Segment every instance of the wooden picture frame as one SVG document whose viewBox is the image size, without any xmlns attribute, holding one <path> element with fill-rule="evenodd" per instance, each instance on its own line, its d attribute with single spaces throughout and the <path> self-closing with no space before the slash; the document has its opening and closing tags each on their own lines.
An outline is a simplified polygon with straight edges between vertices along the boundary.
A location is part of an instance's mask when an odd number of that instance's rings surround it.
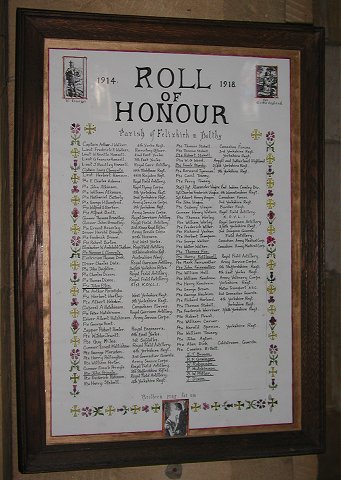
<svg viewBox="0 0 341 480">
<path fill-rule="evenodd" d="M 15 166 L 15 269 L 19 458 L 21 472 L 36 472 L 223 460 L 321 452 L 324 438 L 323 253 L 323 29 L 307 26 L 104 15 L 19 9 L 17 19 Z M 264 191 L 272 203 L 267 205 L 263 247 L 271 256 L 275 248 L 273 195 L 288 198 L 281 217 L 276 226 L 285 256 L 279 258 L 280 268 L 264 267 L 264 307 L 268 315 L 265 327 L 267 355 L 253 358 L 266 366 L 267 396 L 215 401 L 209 395 L 210 385 L 197 396 L 195 386 L 188 389 L 196 400 L 177 391 L 175 381 L 168 388 L 177 393 L 158 397 L 161 403 L 123 403 L 92 406 L 79 405 L 79 385 L 86 386 L 86 373 L 77 359 L 87 333 L 79 332 L 79 286 L 72 284 L 71 307 L 75 307 L 67 348 L 59 338 L 56 323 L 62 316 L 55 290 L 59 290 L 59 263 L 63 263 L 62 229 L 69 230 L 70 215 L 64 220 L 58 217 L 60 206 L 58 191 L 66 176 L 53 167 L 59 151 L 60 139 L 58 109 L 86 106 L 93 94 L 88 57 L 109 51 L 123 53 L 122 58 L 133 52 L 143 53 L 145 62 L 151 52 L 161 54 L 158 75 L 144 63 L 134 67 L 140 75 L 131 84 L 149 110 L 132 109 L 137 97 L 123 107 L 116 101 L 115 121 L 121 121 L 120 114 L 134 126 L 136 118 L 146 127 L 140 131 L 151 136 L 150 122 L 161 125 L 160 134 L 166 136 L 174 117 L 183 127 L 193 112 L 187 104 L 177 111 L 160 109 L 158 119 L 146 95 L 158 84 L 160 88 L 157 99 L 171 102 L 168 88 L 175 83 L 175 73 L 181 76 L 172 95 L 178 95 L 179 89 L 205 90 L 198 93 L 198 103 L 204 103 L 205 116 L 210 107 L 207 93 L 214 89 L 229 98 L 234 87 L 240 87 L 240 80 L 219 76 L 218 61 L 223 56 L 232 65 L 235 59 L 267 59 L 253 67 L 252 92 L 239 89 L 241 98 L 252 97 L 250 105 L 264 109 L 284 102 L 284 80 L 278 88 L 279 64 L 287 65 L 287 106 L 283 129 L 286 133 L 287 165 L 273 187 L 274 131 L 264 131 L 264 158 L 258 160 L 268 166 L 263 178 L 272 180 Z M 75 403 L 69 426 L 67 419 L 61 420 L 60 430 L 56 404 L 63 404 L 63 397 L 54 396 L 58 386 L 59 352 L 70 349 L 71 362 L 68 380 Z M 80 198 L 73 196 L 72 220 L 71 255 L 79 255 L 79 226 L 86 227 L 86 221 L 78 225 Z M 268 420 L 273 406 L 278 404 L 275 393 L 278 379 L 285 378 L 290 392 L 281 392 L 291 417 L 284 413 Z M 166 54 L 170 60 L 177 55 L 184 55 L 197 76 L 189 82 L 184 78 L 186 66 L 176 69 L 161 62 Z M 216 94 L 212 125 L 233 123 L 234 109 L 230 112 L 218 104 Z M 96 75 L 98 85 L 130 83 L 131 77 L 122 73 L 118 79 L 102 69 Z M 197 62 L 201 55 L 217 69 L 217 81 L 212 88 Z M 80 125 L 70 117 L 67 144 L 80 147 Z M 130 425 L 114 432 L 105 426 L 114 413 L 126 416 Z M 185 425 L 181 434 L 169 428 L 172 410 L 182 412 Z M 105 421 L 72 432 L 75 417 L 82 421 L 89 417 Z M 151 415 L 154 406 L 159 423 L 146 432 L 142 413 Z M 270 305 L 276 301 L 287 329 L 277 331 L 275 309 Z M 280 333 L 288 339 L 279 347 L 288 352 L 278 361 L 276 337 Z M 229 367 L 225 354 L 217 357 L 215 368 L 222 372 Z M 272 286 L 276 274 L 281 280 L 282 297 L 275 297 Z M 60 52 L 60 75 L 54 75 L 54 58 L 50 51 Z M 246 418 L 239 424 L 232 414 L 229 424 L 226 416 L 241 410 Z M 256 141 L 261 134 L 250 120 L 252 138 Z M 207 424 L 204 416 L 196 423 L 195 413 L 208 411 Z M 78 175 L 77 152 L 72 158 L 74 174 Z M 272 85 L 267 91 L 263 75 L 272 77 Z M 204 137 L 219 135 L 219 130 L 205 130 Z M 97 128 L 91 123 L 86 123 L 90 135 Z M 260 415 L 254 421 L 248 413 L 254 410 Z M 206 391 L 210 399 L 205 403 L 201 397 Z M 290 268 L 284 267 L 285 259 L 291 258 Z M 213 420 L 215 410 L 222 420 Z M 127 143 L 128 147 L 137 148 L 137 143 Z M 170 336 L 169 349 L 176 339 Z M 119 398 L 124 386 L 116 389 Z M 126 62 L 118 60 L 124 71 Z M 200 105 L 193 105 L 197 114 Z M 95 387 L 90 395 L 97 395 Z M 158 303 L 157 312 L 163 311 Z"/>
</svg>

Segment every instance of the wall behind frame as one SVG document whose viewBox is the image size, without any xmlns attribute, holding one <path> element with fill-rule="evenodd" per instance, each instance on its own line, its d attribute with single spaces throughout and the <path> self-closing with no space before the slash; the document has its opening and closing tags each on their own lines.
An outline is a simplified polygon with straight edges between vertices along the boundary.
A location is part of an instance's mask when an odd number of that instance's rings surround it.
<svg viewBox="0 0 341 480">
<path fill-rule="evenodd" d="M 21 475 L 17 469 L 14 336 L 13 296 L 12 237 L 13 148 L 15 69 L 15 17 L 17 8 L 27 8 L 80 11 L 101 13 L 142 15 L 251 21 L 314 23 L 318 25 L 330 24 L 329 37 L 340 46 L 340 38 L 336 39 L 338 30 L 337 16 L 329 13 L 336 11 L 339 0 L 251 0 L 166 0 L 8 0 L 0 0 L 0 66 L 1 94 L 0 99 L 1 111 L 0 120 L 1 202 L 1 283 L 2 301 L 0 358 L 1 362 L 0 429 L 0 480 L 25 479 L 27 475 Z M 327 476 L 330 465 L 336 462 L 337 455 L 327 451 L 327 455 L 321 457 L 321 472 L 318 476 L 318 459 L 316 455 L 227 462 L 214 462 L 182 465 L 182 480 L 316 480 L 337 480 L 339 476 Z M 31 479 L 52 480 L 166 480 L 166 465 L 160 466 L 29 475 Z M 327 249 L 331 252 L 327 266 L 330 270 L 327 283 L 327 296 L 340 295 L 340 270 L 333 257 L 341 252 L 338 248 L 340 225 L 340 211 L 338 206 L 336 213 L 337 220 L 327 221 L 328 227 Z M 334 154 L 331 164 L 333 171 L 331 177 L 336 184 L 327 197 L 327 202 L 340 204 L 340 192 L 337 186 L 340 175 L 339 162 Z M 337 352 L 337 341 L 340 345 L 340 328 L 337 323 L 340 313 L 340 305 L 333 308 L 333 319 L 338 336 L 330 332 L 331 351 Z M 331 409 L 333 416 L 336 410 L 340 419 L 340 396 L 335 399 L 335 389 L 331 389 Z M 6 6 L 8 10 L 8 64 L 6 57 Z M 340 145 L 340 123 L 339 132 L 331 145 Z M 333 376 L 334 356 L 328 363 Z M 338 437 L 339 430 L 333 426 L 333 435 Z M 340 390 L 340 376 L 336 380 Z M 8 109 L 6 104 L 8 94 Z"/>
</svg>

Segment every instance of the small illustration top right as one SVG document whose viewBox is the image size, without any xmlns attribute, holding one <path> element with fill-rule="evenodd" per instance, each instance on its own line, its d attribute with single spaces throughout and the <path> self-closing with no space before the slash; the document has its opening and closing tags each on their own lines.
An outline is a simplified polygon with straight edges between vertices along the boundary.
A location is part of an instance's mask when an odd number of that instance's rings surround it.
<svg viewBox="0 0 341 480">
<path fill-rule="evenodd" d="M 272 66 L 256 65 L 256 98 L 278 98 L 278 66 Z"/>
</svg>

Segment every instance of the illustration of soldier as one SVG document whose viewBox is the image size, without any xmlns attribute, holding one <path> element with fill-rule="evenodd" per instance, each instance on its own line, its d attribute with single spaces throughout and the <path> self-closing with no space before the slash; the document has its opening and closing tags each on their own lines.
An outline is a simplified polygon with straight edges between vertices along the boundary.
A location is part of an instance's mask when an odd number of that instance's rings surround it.
<svg viewBox="0 0 341 480">
<path fill-rule="evenodd" d="M 84 66 L 85 58 L 83 57 L 79 58 L 75 57 L 64 57 L 64 94 L 65 98 L 85 98 Z"/>
<path fill-rule="evenodd" d="M 266 66 L 256 65 L 256 94 L 257 98 L 278 98 L 278 66 Z"/>
</svg>

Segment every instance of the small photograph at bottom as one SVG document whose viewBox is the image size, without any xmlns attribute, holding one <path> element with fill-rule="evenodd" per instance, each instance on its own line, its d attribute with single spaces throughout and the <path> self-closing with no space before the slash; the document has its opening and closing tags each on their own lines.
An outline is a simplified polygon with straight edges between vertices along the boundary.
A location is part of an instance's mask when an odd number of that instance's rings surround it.
<svg viewBox="0 0 341 480">
<path fill-rule="evenodd" d="M 185 399 L 177 399 L 169 401 L 163 401 L 163 432 L 166 437 L 182 437 L 188 435 L 188 428 L 189 406 L 189 400 Z"/>
</svg>

